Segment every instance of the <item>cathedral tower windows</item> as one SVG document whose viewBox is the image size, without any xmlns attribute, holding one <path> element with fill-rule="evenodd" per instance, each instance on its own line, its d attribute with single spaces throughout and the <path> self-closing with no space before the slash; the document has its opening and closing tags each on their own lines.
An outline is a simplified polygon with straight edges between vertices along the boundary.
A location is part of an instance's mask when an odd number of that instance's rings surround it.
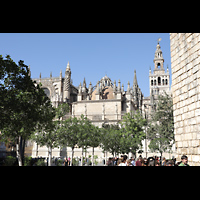
<svg viewBox="0 0 200 200">
<path fill-rule="evenodd" d="M 154 94 L 158 95 L 163 93 L 163 91 L 169 92 L 169 71 L 167 66 L 167 72 L 165 72 L 164 65 L 164 61 L 162 51 L 159 42 L 162 40 L 160 39 L 159 39 L 157 44 L 154 58 L 153 63 L 154 61 L 154 67 L 153 74 L 150 69 L 149 71 L 150 89 L 150 95 L 152 90 Z"/>
</svg>

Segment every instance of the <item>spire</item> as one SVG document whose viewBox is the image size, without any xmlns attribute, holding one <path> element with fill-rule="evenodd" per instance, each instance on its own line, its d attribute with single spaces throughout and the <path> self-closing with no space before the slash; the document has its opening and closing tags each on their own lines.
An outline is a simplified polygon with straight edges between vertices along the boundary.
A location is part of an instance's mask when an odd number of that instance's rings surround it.
<svg viewBox="0 0 200 200">
<path fill-rule="evenodd" d="M 78 93 L 78 94 L 82 94 L 82 90 L 81 81 L 80 83 Z"/>
<path fill-rule="evenodd" d="M 116 90 L 116 80 L 114 80 L 113 91 L 115 94 Z"/>
<path fill-rule="evenodd" d="M 69 60 L 66 68 L 66 72 L 67 70 L 70 71 L 70 67 Z"/>
<path fill-rule="evenodd" d="M 92 92 L 92 86 L 91 82 L 90 82 L 88 90 L 88 93 L 91 94 Z"/>
<path fill-rule="evenodd" d="M 161 48 L 159 43 L 161 40 L 161 39 L 160 37 L 157 41 L 157 44 L 155 53 L 154 60 L 153 59 L 155 66 L 155 70 L 164 70 L 163 65 L 164 61 Z"/>
<path fill-rule="evenodd" d="M 130 82 L 128 81 L 127 93 L 130 93 Z"/>
<path fill-rule="evenodd" d="M 133 86 L 139 87 L 138 86 L 136 74 L 136 70 L 134 70 L 134 77 Z"/>
<path fill-rule="evenodd" d="M 84 76 L 83 87 L 85 85 L 86 87 L 86 83 L 85 78 Z"/>
<path fill-rule="evenodd" d="M 121 83 L 119 79 L 118 84 L 117 92 L 121 92 L 121 88 L 120 83 Z"/>
<path fill-rule="evenodd" d="M 60 79 L 62 79 L 62 70 L 60 70 Z"/>
<path fill-rule="evenodd" d="M 96 90 L 96 94 L 99 95 L 100 94 L 99 81 L 97 83 Z"/>
<path fill-rule="evenodd" d="M 86 92 L 86 85 L 85 76 L 84 78 L 83 85 L 82 89 L 83 93 Z"/>
</svg>

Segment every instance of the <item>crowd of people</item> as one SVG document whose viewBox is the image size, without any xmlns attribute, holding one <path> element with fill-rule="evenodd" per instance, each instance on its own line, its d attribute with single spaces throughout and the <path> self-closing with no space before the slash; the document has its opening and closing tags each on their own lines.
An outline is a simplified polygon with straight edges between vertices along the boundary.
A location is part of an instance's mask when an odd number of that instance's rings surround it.
<svg viewBox="0 0 200 200">
<path fill-rule="evenodd" d="M 159 157 L 155 156 L 146 158 L 143 158 L 141 155 L 135 160 L 132 156 L 130 160 L 126 155 L 122 155 L 120 158 L 116 157 L 111 158 L 111 156 L 108 160 L 106 164 L 108 166 L 189 166 L 188 163 L 188 159 L 186 155 L 183 155 L 180 162 L 176 162 L 176 158 L 168 159 L 168 160 L 163 157 Z"/>
</svg>

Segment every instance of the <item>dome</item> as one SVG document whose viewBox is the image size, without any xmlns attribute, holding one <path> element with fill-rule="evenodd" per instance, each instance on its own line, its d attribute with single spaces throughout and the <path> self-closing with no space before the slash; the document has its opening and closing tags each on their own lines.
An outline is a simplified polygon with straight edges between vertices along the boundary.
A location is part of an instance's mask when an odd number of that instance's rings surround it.
<svg viewBox="0 0 200 200">
<path fill-rule="evenodd" d="M 102 99 L 114 99 L 113 92 L 113 88 L 109 86 L 105 86 L 102 90 Z M 96 100 L 96 89 L 95 89 L 92 94 L 91 100 Z"/>
<path fill-rule="evenodd" d="M 100 81 L 103 85 L 104 86 L 112 86 L 112 82 L 110 78 L 106 75 L 103 77 L 102 78 Z"/>
</svg>

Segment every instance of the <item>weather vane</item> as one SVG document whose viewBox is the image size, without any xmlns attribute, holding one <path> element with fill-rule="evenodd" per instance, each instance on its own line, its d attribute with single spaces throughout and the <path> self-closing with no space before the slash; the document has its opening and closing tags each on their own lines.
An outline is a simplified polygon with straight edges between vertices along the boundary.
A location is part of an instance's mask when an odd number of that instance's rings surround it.
<svg viewBox="0 0 200 200">
<path fill-rule="evenodd" d="M 157 39 L 158 45 L 161 40 L 161 38 L 159 38 Z"/>
</svg>

